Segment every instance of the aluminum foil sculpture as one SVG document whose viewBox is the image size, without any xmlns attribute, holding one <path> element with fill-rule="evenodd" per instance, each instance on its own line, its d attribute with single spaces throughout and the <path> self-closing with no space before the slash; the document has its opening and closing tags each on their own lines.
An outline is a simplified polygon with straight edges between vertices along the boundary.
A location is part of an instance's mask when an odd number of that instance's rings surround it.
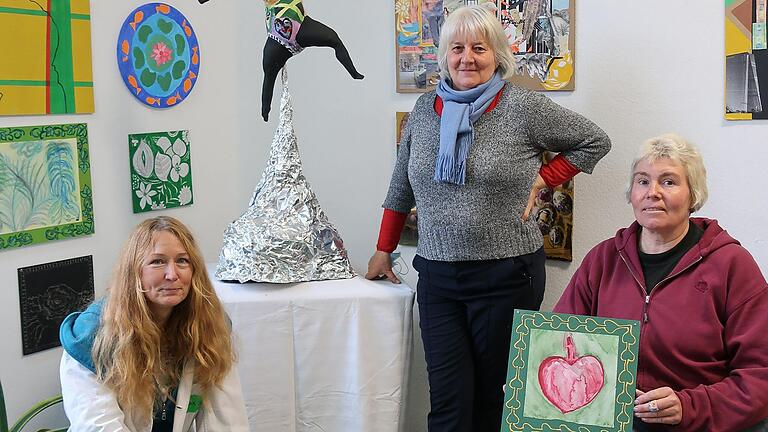
<svg viewBox="0 0 768 432">
<path fill-rule="evenodd" d="M 221 280 L 228 280 L 285 283 L 319 280 L 351 278 L 355 276 L 339 233 L 329 221 L 303 173 L 296 137 L 293 126 L 293 109 L 288 87 L 287 73 L 284 67 L 282 74 L 283 88 L 280 106 L 280 121 L 272 143 L 268 163 L 250 201 L 249 208 L 241 217 L 229 225 L 224 234 L 224 242 L 215 276 Z"/>
</svg>

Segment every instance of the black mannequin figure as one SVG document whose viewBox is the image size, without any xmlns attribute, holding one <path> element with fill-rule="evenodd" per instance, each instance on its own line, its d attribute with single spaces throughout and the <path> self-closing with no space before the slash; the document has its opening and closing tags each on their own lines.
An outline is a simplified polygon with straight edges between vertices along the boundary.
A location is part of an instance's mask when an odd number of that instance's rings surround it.
<svg viewBox="0 0 768 432">
<path fill-rule="evenodd" d="M 265 0 L 268 36 L 263 51 L 263 62 L 264 78 L 262 90 L 262 117 L 266 122 L 270 111 L 274 85 L 278 74 L 289 59 L 307 47 L 322 46 L 333 48 L 337 59 L 354 79 L 361 79 L 365 77 L 357 71 L 347 50 L 336 32 L 329 27 L 305 15 L 301 0 Z M 210 0 L 197 0 L 202 4 Z"/>
</svg>

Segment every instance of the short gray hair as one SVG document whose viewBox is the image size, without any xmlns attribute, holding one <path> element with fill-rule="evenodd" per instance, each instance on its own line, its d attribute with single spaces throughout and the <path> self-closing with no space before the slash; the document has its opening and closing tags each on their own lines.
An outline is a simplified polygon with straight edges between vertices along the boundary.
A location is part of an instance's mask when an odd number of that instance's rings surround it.
<svg viewBox="0 0 768 432">
<path fill-rule="evenodd" d="M 706 177 L 706 171 L 701 154 L 694 145 L 681 136 L 673 133 L 669 133 L 648 139 L 642 143 L 631 167 L 629 183 L 626 192 L 627 201 L 630 201 L 631 190 L 634 180 L 634 170 L 639 162 L 645 160 L 652 162 L 665 158 L 669 159 L 681 165 L 685 171 L 690 193 L 691 208 L 689 209 L 691 213 L 698 211 L 705 203 L 708 197 L 708 191 Z"/>
<path fill-rule="evenodd" d="M 438 60 L 440 75 L 443 79 L 450 79 L 447 59 L 450 48 L 450 44 L 458 36 L 483 36 L 490 46 L 494 53 L 496 62 L 496 70 L 499 71 L 502 79 L 509 79 L 515 72 L 515 60 L 508 44 L 507 38 L 500 22 L 487 7 L 480 5 L 472 5 L 459 8 L 450 13 L 442 27 L 440 35 L 440 41 L 438 49 Z"/>
</svg>

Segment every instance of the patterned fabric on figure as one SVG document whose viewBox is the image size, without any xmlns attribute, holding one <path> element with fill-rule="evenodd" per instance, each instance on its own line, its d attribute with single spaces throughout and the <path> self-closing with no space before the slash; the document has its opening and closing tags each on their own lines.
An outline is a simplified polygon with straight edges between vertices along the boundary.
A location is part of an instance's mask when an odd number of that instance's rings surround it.
<svg viewBox="0 0 768 432">
<path fill-rule="evenodd" d="M 264 79 L 262 89 L 262 115 L 264 122 L 268 120 L 272 100 L 275 81 L 279 72 L 290 58 L 308 47 L 317 46 L 330 47 L 334 49 L 336 57 L 353 79 L 361 79 L 365 77 L 357 71 L 346 48 L 336 32 L 331 28 L 305 14 L 302 0 L 265 0 L 266 24 L 268 37 L 263 50 L 263 61 Z M 202 4 L 210 0 L 197 0 Z"/>
<path fill-rule="evenodd" d="M 265 5 L 265 12 L 267 19 L 267 32 L 269 37 L 282 45 L 290 51 L 292 55 L 298 54 L 304 49 L 295 41 L 305 17 L 303 3 L 299 0 L 278 0 L 272 5 Z"/>
</svg>

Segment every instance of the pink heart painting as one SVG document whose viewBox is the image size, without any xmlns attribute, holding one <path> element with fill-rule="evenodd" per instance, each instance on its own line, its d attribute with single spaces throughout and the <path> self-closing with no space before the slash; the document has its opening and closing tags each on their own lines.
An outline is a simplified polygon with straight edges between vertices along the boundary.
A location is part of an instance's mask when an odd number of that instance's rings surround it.
<svg viewBox="0 0 768 432">
<path fill-rule="evenodd" d="M 574 344 L 572 335 L 568 333 L 565 340 L 566 357 L 556 356 L 549 356 L 540 363 L 538 374 L 538 378 L 541 389 L 547 400 L 560 410 L 564 414 L 574 411 L 587 405 L 593 401 L 604 385 L 604 369 L 599 359 L 591 355 L 579 357 Z"/>
</svg>

